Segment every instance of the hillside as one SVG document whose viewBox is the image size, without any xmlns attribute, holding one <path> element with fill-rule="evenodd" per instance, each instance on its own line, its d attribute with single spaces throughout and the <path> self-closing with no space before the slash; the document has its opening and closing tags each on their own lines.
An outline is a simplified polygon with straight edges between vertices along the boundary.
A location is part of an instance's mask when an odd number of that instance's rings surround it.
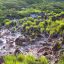
<svg viewBox="0 0 64 64">
<path fill-rule="evenodd" d="M 64 0 L 0 0 L 0 64 L 64 64 Z"/>
<path fill-rule="evenodd" d="M 5 0 L 7 1 L 3 0 L 0 0 L 0 13 L 1 17 L 0 18 L 2 17 L 3 19 L 4 15 L 6 18 L 6 16 L 11 14 L 12 16 L 13 13 L 17 14 L 17 11 L 19 11 L 25 8 L 32 8 L 44 10 L 46 8 L 48 10 L 54 10 L 52 9 L 56 10 L 54 9 L 58 7 L 63 9 L 62 10 L 64 9 L 64 1 L 62 0 L 18 0 L 20 1 L 16 0 Z M 14 12 L 14 11 L 15 11 L 16 12 Z"/>
<path fill-rule="evenodd" d="M 45 3 L 49 3 L 50 1 L 50 3 L 54 1 L 55 2 L 62 2 L 64 0 L 22 0 L 24 1 L 20 0 L 19 1 L 17 0 L 5 0 L 7 1 L 3 0 L 0 0 L 0 4 L 2 4 L 0 6 L 3 6 L 9 8 L 7 7 L 11 8 L 16 7 L 21 7 L 19 8 L 29 6 L 33 4 L 38 4 Z M 11 7 L 11 5 L 12 5 L 12 6 Z"/>
</svg>

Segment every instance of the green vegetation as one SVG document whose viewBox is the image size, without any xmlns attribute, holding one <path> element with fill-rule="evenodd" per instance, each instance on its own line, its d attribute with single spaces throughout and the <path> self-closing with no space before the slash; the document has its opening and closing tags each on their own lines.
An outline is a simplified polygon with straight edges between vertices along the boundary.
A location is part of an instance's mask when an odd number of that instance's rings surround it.
<svg viewBox="0 0 64 64">
<path fill-rule="evenodd" d="M 41 56 L 39 59 L 39 60 L 41 63 L 39 64 L 48 64 L 48 59 L 47 61 L 45 56 Z"/>
<path fill-rule="evenodd" d="M 58 34 L 61 35 L 64 33 L 64 23 L 63 19 L 59 20 L 53 21 L 50 19 L 46 20 L 45 18 L 43 21 L 41 17 L 39 20 L 39 17 L 35 19 L 36 18 L 28 17 L 27 21 L 26 18 L 20 20 L 20 22 L 22 26 L 23 29 L 22 32 L 27 35 L 29 35 L 33 36 L 31 35 L 35 36 L 40 35 L 42 33 L 46 32 L 50 35 Z M 40 21 L 41 18 L 42 21 Z"/>
<path fill-rule="evenodd" d="M 32 55 L 28 55 L 18 54 L 17 56 L 13 55 L 7 55 L 3 57 L 4 59 L 4 64 L 48 64 L 48 61 L 46 57 L 45 56 L 41 56 L 41 57 L 37 59 L 33 56 Z"/>
<path fill-rule="evenodd" d="M 23 17 L 27 15 L 25 14 L 34 13 L 32 12 L 36 13 L 37 11 L 37 13 L 43 11 L 52 13 L 50 12 L 54 12 L 55 15 L 55 13 L 59 13 L 63 11 L 64 11 L 64 4 L 63 0 L 62 1 L 60 0 L 22 0 L 24 1 L 20 0 L 19 1 L 17 0 L 5 0 L 7 1 L 3 0 L 0 0 L 0 19 L 3 19 L 9 17 L 7 16 L 12 16 L 18 18 L 19 16 L 22 17 L 23 15 Z"/>
<path fill-rule="evenodd" d="M 59 34 L 63 34 L 64 32 L 64 27 L 63 29 L 64 24 L 64 21 L 62 20 L 58 20 L 50 22 L 51 24 L 52 25 L 48 25 L 46 29 L 50 34 L 55 34 L 55 33 Z"/>
<path fill-rule="evenodd" d="M 23 33 L 27 33 L 28 34 L 29 32 L 29 35 L 32 35 L 30 36 L 34 35 L 35 36 L 39 34 L 40 32 L 38 24 L 37 26 L 35 22 L 27 21 L 25 22 L 24 22 L 22 26 L 23 28 Z"/>
<path fill-rule="evenodd" d="M 27 35 L 32 38 L 38 37 L 39 35 L 44 34 L 48 34 L 49 36 L 56 37 L 59 35 L 59 37 L 64 37 L 63 34 L 64 36 L 64 1 L 62 0 L 5 0 L 7 1 L 3 0 L 0 0 L 0 29 L 4 26 L 6 28 L 11 30 L 12 31 L 18 31 L 16 32 L 20 31 L 23 35 Z M 4 56 L 4 58 L 5 64 L 48 64 L 48 59 L 47 61 L 46 57 L 43 56 L 38 59 L 37 59 L 34 57 L 29 55 L 27 56 L 20 54 L 16 56 L 14 55 L 10 55 Z M 62 56 L 59 61 L 58 63 L 60 64 L 64 64 L 64 56 Z M 61 46 L 58 42 L 57 44 L 57 48 L 60 49 L 61 47 Z M 62 43 L 63 45 L 64 43 L 64 38 Z"/>
<path fill-rule="evenodd" d="M 4 21 L 5 25 L 10 25 L 11 23 L 12 22 L 8 19 L 5 19 Z"/>
<path fill-rule="evenodd" d="M 64 53 L 59 59 L 58 64 L 64 64 Z"/>
<path fill-rule="evenodd" d="M 22 16 L 23 17 L 24 17 L 32 13 L 40 13 L 41 11 L 42 10 L 32 8 L 28 8 L 20 11 L 18 11 L 18 14 Z"/>
</svg>

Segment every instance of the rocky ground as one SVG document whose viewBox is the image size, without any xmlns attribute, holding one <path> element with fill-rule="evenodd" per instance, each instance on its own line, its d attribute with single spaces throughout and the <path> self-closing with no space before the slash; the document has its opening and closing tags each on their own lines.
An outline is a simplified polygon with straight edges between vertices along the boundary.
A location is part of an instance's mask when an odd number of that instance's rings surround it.
<svg viewBox="0 0 64 64">
<path fill-rule="evenodd" d="M 55 43 L 60 42 L 60 44 L 61 44 L 62 40 L 61 36 L 60 38 L 52 39 L 48 37 L 47 37 L 43 34 L 37 38 L 33 39 L 30 38 L 22 35 L 20 32 L 13 32 L 13 34 L 10 30 L 6 29 L 2 29 L 1 31 L 0 29 L 0 56 L 6 55 L 9 54 L 14 54 L 21 53 L 26 55 L 29 54 L 34 55 L 36 57 L 40 57 L 38 56 L 44 55 L 50 60 L 52 61 L 49 63 L 54 64 L 58 61 L 59 54 L 60 56 L 60 50 L 61 52 L 64 48 L 64 45 L 60 45 L 61 46 L 61 49 L 58 49 L 57 45 L 58 47 L 58 44 Z"/>
</svg>

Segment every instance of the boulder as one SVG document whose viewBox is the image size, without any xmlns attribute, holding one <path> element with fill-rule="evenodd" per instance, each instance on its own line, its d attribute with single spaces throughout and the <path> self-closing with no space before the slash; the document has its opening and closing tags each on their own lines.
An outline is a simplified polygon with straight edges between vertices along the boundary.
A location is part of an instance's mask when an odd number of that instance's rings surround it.
<svg viewBox="0 0 64 64">
<path fill-rule="evenodd" d="M 49 37 L 48 42 L 52 42 L 52 38 L 50 38 Z"/>
<path fill-rule="evenodd" d="M 17 48 L 14 53 L 15 55 L 20 53 L 21 51 L 20 52 L 19 48 Z"/>
<path fill-rule="evenodd" d="M 4 61 L 3 57 L 0 57 L 0 64 L 3 64 L 4 62 Z"/>
<path fill-rule="evenodd" d="M 61 44 L 60 43 L 56 43 L 53 47 L 52 50 L 55 51 L 59 51 L 61 48 Z"/>
<path fill-rule="evenodd" d="M 27 38 L 23 37 L 19 37 L 15 40 L 15 44 L 20 46 L 28 44 L 25 42 L 27 42 Z"/>
<path fill-rule="evenodd" d="M 3 43 L 2 39 L 1 41 L 0 39 L 0 44 Z"/>
<path fill-rule="evenodd" d="M 4 44 L 3 43 L 2 39 L 1 41 L 0 39 L 0 45 Z"/>
<path fill-rule="evenodd" d="M 52 49 L 46 46 L 41 48 L 37 51 L 38 55 L 42 55 L 47 56 L 48 55 L 52 55 L 53 51 L 52 53 Z"/>
</svg>

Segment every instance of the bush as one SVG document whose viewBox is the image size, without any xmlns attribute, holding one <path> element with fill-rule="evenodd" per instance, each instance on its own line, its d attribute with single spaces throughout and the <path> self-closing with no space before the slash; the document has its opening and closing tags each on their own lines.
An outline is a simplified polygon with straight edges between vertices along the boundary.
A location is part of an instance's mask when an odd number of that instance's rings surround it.
<svg viewBox="0 0 64 64">
<path fill-rule="evenodd" d="M 25 58 L 26 57 L 22 54 L 20 54 L 17 56 L 17 60 L 21 62 L 23 62 Z"/>
<path fill-rule="evenodd" d="M 28 55 L 25 57 L 25 62 L 27 62 L 27 64 L 35 64 L 35 60 L 34 56 Z"/>
<path fill-rule="evenodd" d="M 29 14 L 34 13 L 40 13 L 41 11 L 42 10 L 31 8 L 26 8 L 26 9 L 19 11 L 18 10 L 18 14 L 22 16 L 22 17 L 26 17 L 28 15 L 29 17 Z"/>
<path fill-rule="evenodd" d="M 64 24 L 63 20 L 58 20 L 54 21 L 51 21 L 49 25 L 49 22 L 46 28 L 46 31 L 49 32 L 50 35 L 58 34 L 62 35 L 64 31 Z M 47 22 L 48 22 L 48 21 L 47 20 Z"/>
<path fill-rule="evenodd" d="M 15 64 L 16 58 L 14 55 L 8 55 L 4 56 L 4 58 L 5 64 Z"/>
<path fill-rule="evenodd" d="M 3 63 L 6 64 L 48 64 L 48 61 L 46 57 L 44 56 L 39 57 L 41 58 L 35 58 L 35 57 L 31 55 L 26 55 L 20 54 L 16 56 L 14 55 L 7 55 L 3 57 L 5 62 Z"/>
<path fill-rule="evenodd" d="M 38 36 L 36 35 L 40 34 L 40 28 L 39 30 L 40 26 L 39 24 L 39 26 L 35 24 L 37 23 L 35 22 L 29 21 L 25 21 L 27 22 L 24 22 L 22 26 L 23 28 L 22 32 L 25 34 L 29 35 L 30 36 Z"/>
<path fill-rule="evenodd" d="M 49 64 L 47 58 L 45 56 L 42 56 L 39 58 L 40 64 Z"/>
<path fill-rule="evenodd" d="M 58 64 L 64 64 L 64 55 L 62 55 L 59 59 Z"/>
<path fill-rule="evenodd" d="M 11 23 L 12 22 L 8 19 L 6 19 L 4 20 L 4 24 L 8 29 L 10 27 Z"/>
</svg>

